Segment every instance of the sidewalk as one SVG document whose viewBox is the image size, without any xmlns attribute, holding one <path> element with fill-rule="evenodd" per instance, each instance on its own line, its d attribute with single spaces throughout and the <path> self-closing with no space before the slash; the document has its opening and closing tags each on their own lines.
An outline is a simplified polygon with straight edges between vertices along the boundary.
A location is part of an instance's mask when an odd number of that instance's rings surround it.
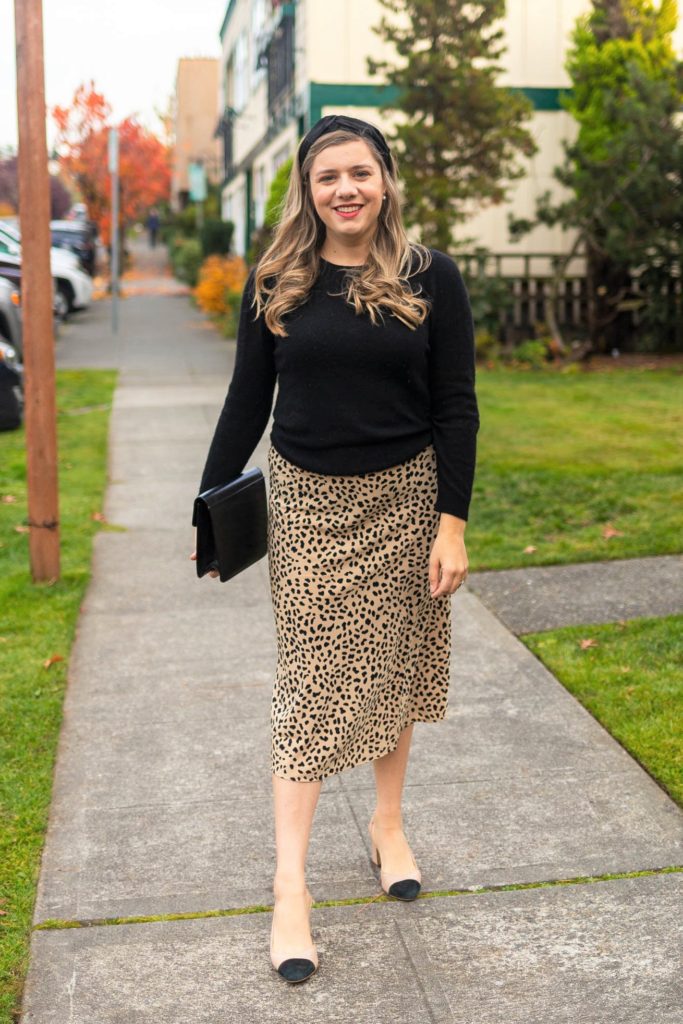
<svg viewBox="0 0 683 1024">
<path fill-rule="evenodd" d="M 404 798 L 405 828 L 423 875 L 423 897 L 412 904 L 386 900 L 313 908 L 311 925 L 321 960 L 318 974 L 304 985 L 289 987 L 273 972 L 268 955 L 274 853 L 269 748 L 270 698 L 276 658 L 275 634 L 265 558 L 228 583 L 196 579 L 191 561 L 191 506 L 211 434 L 232 370 L 236 343 L 223 341 L 170 285 L 167 294 L 138 294 L 122 302 L 120 338 L 112 341 L 106 299 L 62 332 L 57 353 L 60 366 L 119 366 L 121 373 L 112 414 L 107 520 L 127 529 L 96 535 L 93 572 L 72 655 L 48 831 L 34 920 L 56 925 L 34 933 L 22 1018 L 23 1024 L 183 1024 L 201 1022 L 353 1024 L 548 1024 L 613 1021 L 619 1024 L 679 1024 L 683 998 L 677 950 L 682 875 L 674 873 L 588 882 L 579 877 L 680 866 L 683 813 L 478 597 L 477 573 L 453 598 L 454 639 L 451 698 L 445 722 L 416 724 Z M 368 763 L 324 781 L 310 842 L 308 882 L 315 901 L 370 900 L 380 892 L 369 861 L 367 826 L 373 803 L 373 767 Z M 576 879 L 576 883 L 493 892 L 488 887 Z M 193 919 L 114 923 L 111 918 L 185 914 Z M 269 425 L 251 461 L 266 474 Z M 235 911 L 231 916 L 200 917 L 210 911 Z"/>
<path fill-rule="evenodd" d="M 619 560 L 609 560 L 569 565 L 545 566 L 473 573 L 468 578 L 469 587 L 516 635 L 573 625 L 606 623 L 638 617 L 660 617 L 683 613 L 683 555 L 665 555 Z"/>
</svg>

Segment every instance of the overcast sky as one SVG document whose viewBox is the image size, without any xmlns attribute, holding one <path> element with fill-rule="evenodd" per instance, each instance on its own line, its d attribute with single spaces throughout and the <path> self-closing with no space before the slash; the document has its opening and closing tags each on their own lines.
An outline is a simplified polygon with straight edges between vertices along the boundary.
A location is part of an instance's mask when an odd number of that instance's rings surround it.
<svg viewBox="0 0 683 1024">
<path fill-rule="evenodd" d="M 43 0 L 46 102 L 48 107 L 69 105 L 78 86 L 93 79 L 97 90 L 103 94 L 112 107 L 115 122 L 137 112 L 140 121 L 152 130 L 159 130 L 154 109 L 165 110 L 174 88 L 177 62 L 180 57 L 219 56 L 221 51 L 219 33 L 228 0 L 49 0 Z M 0 147 L 17 146 L 16 74 L 13 0 L 0 0 Z M 47 137 L 50 148 L 54 139 L 52 119 L 48 117 Z"/>
</svg>

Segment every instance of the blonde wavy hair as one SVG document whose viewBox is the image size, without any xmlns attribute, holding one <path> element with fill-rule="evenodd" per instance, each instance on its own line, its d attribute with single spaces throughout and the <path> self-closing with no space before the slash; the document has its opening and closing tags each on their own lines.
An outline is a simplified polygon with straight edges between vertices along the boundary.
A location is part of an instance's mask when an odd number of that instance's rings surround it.
<svg viewBox="0 0 683 1024">
<path fill-rule="evenodd" d="M 287 338 L 282 317 L 306 301 L 321 268 L 320 252 L 326 236 L 326 228 L 316 211 L 310 188 L 310 171 L 315 157 L 329 146 L 357 140 L 362 137 L 348 129 L 337 129 L 320 137 L 310 146 L 301 169 L 295 156 L 280 220 L 271 243 L 261 257 L 255 271 L 252 307 L 256 305 L 256 320 L 264 310 L 266 327 L 274 334 Z M 343 278 L 345 290 L 336 294 L 344 294 L 357 313 L 367 311 L 373 324 L 377 323 L 383 307 L 413 330 L 423 322 L 429 313 L 429 302 L 411 289 L 408 278 L 428 267 L 431 262 L 431 253 L 425 245 L 409 242 L 402 221 L 397 162 L 392 152 L 390 159 L 391 171 L 370 137 L 362 136 L 380 166 L 386 194 L 362 272 L 347 271 Z"/>
</svg>

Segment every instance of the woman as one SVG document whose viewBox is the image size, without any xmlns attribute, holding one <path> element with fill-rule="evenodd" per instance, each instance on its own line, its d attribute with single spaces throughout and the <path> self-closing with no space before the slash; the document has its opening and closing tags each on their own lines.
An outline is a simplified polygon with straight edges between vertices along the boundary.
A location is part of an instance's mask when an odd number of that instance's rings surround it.
<svg viewBox="0 0 683 1024">
<path fill-rule="evenodd" d="M 271 707 L 273 793 L 277 859 L 270 954 L 273 965 L 287 982 L 305 981 L 316 969 L 319 961 L 308 923 L 312 899 L 304 877 L 311 824 L 324 777 L 372 760 L 377 792 L 376 810 L 368 826 L 372 861 L 380 870 L 380 883 L 386 894 L 409 901 L 417 897 L 422 877 L 402 829 L 401 798 L 414 721 L 436 722 L 445 718 L 451 647 L 451 596 L 468 575 L 464 535 L 474 476 L 478 416 L 472 316 L 465 286 L 455 262 L 443 252 L 408 242 L 401 219 L 397 164 L 382 133 L 368 121 L 332 114 L 318 121 L 299 144 L 282 215 L 272 243 L 247 278 L 241 309 L 234 372 L 207 458 L 199 490 L 223 483 L 242 472 L 269 421 L 276 378 L 278 390 L 268 453 L 269 483 L 268 563 L 277 637 L 277 668 Z"/>
</svg>

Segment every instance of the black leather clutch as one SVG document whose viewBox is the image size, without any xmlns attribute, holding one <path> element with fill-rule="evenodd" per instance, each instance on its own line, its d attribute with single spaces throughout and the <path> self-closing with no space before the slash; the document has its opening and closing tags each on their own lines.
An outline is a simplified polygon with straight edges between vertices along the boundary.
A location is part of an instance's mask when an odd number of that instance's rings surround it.
<svg viewBox="0 0 683 1024">
<path fill-rule="evenodd" d="M 267 553 L 267 538 L 268 516 L 266 488 L 264 475 L 258 467 L 252 467 L 227 483 L 204 491 L 195 498 L 193 521 L 197 528 L 197 574 L 200 578 L 212 569 L 217 569 L 223 583 L 257 561 Z"/>
</svg>

